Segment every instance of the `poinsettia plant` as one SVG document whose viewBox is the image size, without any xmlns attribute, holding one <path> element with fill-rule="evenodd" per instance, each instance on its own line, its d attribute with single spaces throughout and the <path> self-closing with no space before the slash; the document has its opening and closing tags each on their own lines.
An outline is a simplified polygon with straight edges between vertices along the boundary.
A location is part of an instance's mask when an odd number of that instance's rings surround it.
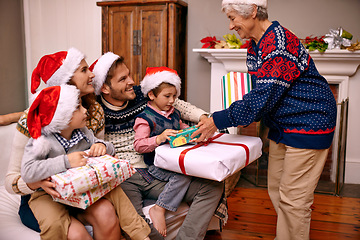
<svg viewBox="0 0 360 240">
<path fill-rule="evenodd" d="M 218 40 L 217 40 L 215 36 L 211 37 L 210 36 L 206 37 L 202 39 L 201 38 L 201 43 L 203 43 L 202 49 L 203 48 L 215 48 L 215 44 L 220 41 Z"/>
<path fill-rule="evenodd" d="M 237 38 L 235 34 L 227 34 L 222 37 L 226 40 L 218 40 L 214 35 L 213 37 L 209 36 L 202 39 L 201 38 L 201 43 L 203 43 L 202 48 L 206 48 L 227 49 L 233 49 L 246 48 L 249 46 L 250 42 L 250 40 L 248 40 L 244 43 L 239 39 Z"/>
<path fill-rule="evenodd" d="M 324 37 L 326 36 L 316 37 L 309 36 L 304 39 L 301 40 L 305 47 L 311 51 L 317 50 L 320 52 L 325 52 L 328 47 L 328 42 L 327 44 L 324 40 Z"/>
</svg>

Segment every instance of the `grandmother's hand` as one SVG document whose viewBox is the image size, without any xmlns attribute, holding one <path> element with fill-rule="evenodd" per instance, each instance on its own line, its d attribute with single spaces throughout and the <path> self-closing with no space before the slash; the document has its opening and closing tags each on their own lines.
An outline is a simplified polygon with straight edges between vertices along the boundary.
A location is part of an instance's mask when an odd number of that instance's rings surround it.
<svg viewBox="0 0 360 240">
<path fill-rule="evenodd" d="M 198 135 L 201 134 L 200 137 L 195 140 L 195 142 L 200 142 L 207 141 L 208 138 L 212 137 L 215 132 L 216 132 L 217 128 L 214 122 L 212 117 L 208 118 L 204 118 L 195 126 L 199 128 L 199 129 L 194 132 L 191 136 L 191 138 L 193 138 Z"/>
</svg>

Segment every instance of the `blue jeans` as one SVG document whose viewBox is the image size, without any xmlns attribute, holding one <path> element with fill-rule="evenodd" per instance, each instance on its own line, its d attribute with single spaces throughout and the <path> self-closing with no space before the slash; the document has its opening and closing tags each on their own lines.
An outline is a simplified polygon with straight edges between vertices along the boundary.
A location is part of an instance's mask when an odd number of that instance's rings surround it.
<svg viewBox="0 0 360 240">
<path fill-rule="evenodd" d="M 37 232 L 40 232 L 39 226 L 38 222 L 30 208 L 28 204 L 29 198 L 30 200 L 31 195 L 29 194 L 30 195 L 25 195 L 21 196 L 21 201 L 18 213 L 23 224 L 29 228 Z"/>
<path fill-rule="evenodd" d="M 188 176 L 178 173 L 170 171 L 151 165 L 149 168 L 149 173 L 154 177 L 159 180 L 163 181 L 167 181 L 166 185 L 165 185 L 163 190 L 159 196 L 156 202 L 157 205 L 167 210 L 175 212 L 179 206 L 183 199 L 188 189 L 192 179 L 192 177 Z"/>
</svg>

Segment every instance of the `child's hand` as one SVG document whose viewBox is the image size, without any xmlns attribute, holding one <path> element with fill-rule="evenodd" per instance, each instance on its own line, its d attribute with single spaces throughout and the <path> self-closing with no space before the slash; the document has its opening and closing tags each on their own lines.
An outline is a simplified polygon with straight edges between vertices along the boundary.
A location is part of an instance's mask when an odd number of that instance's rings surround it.
<svg viewBox="0 0 360 240">
<path fill-rule="evenodd" d="M 168 129 L 164 130 L 161 134 L 156 137 L 156 143 L 159 145 L 167 140 L 170 140 L 169 136 L 177 136 L 175 135 L 179 132 L 176 130 L 171 129 Z"/>
<path fill-rule="evenodd" d="M 89 156 L 92 157 L 96 157 L 101 156 L 106 154 L 106 146 L 102 143 L 96 143 L 92 145 L 89 151 Z"/>
<path fill-rule="evenodd" d="M 71 168 L 80 167 L 86 165 L 87 161 L 87 158 L 85 157 L 89 156 L 84 152 L 72 152 L 74 153 L 67 154 L 68 158 Z"/>
<path fill-rule="evenodd" d="M 54 184 L 56 183 L 51 182 L 51 178 L 50 177 L 43 180 L 36 182 L 30 183 L 26 183 L 29 188 L 33 190 L 37 190 L 37 189 L 41 188 L 50 195 L 56 197 L 60 197 L 60 194 L 54 189 L 56 185 Z"/>
</svg>

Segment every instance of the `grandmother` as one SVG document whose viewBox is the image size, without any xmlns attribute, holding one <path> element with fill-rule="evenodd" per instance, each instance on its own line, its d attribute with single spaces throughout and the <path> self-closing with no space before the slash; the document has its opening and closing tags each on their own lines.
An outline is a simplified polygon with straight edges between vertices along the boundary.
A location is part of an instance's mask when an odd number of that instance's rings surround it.
<svg viewBox="0 0 360 240">
<path fill-rule="evenodd" d="M 336 123 L 336 102 L 325 78 L 319 74 L 311 57 L 299 40 L 292 32 L 285 28 L 276 21 L 272 22 L 268 21 L 267 6 L 267 0 L 222 0 L 222 9 L 230 20 L 229 28 L 236 31 L 242 39 L 250 39 L 251 43 L 247 51 L 247 66 L 252 78 L 253 88 L 243 99 L 235 102 L 227 109 L 213 113 L 212 116 L 198 124 L 199 129 L 192 136 L 201 135 L 196 142 L 200 142 L 212 136 L 216 130 L 239 125 L 247 125 L 255 121 L 262 120 L 269 129 L 268 137 L 270 141 L 268 171 L 268 192 L 277 214 L 276 240 L 309 239 L 311 212 L 315 189 L 324 166 L 333 137 Z"/>
</svg>

